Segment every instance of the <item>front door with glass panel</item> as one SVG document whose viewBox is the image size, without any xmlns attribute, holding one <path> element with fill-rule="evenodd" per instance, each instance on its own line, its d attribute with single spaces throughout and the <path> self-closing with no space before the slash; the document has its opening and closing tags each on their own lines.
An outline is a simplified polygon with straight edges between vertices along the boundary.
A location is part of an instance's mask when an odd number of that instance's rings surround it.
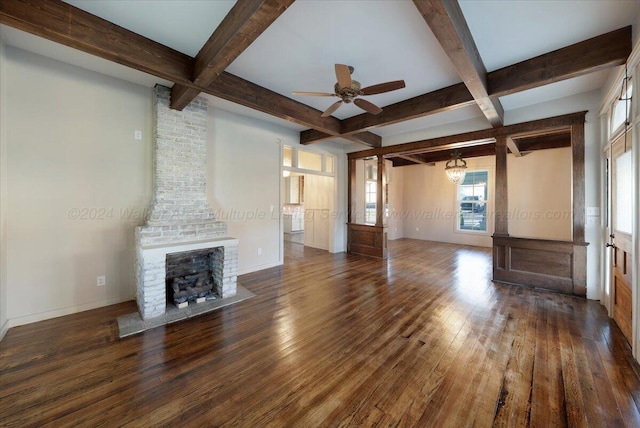
<svg viewBox="0 0 640 428">
<path fill-rule="evenodd" d="M 633 198 L 632 183 L 631 131 L 627 131 L 626 140 L 624 135 L 620 136 L 611 146 L 610 164 L 611 192 L 610 227 L 610 239 L 609 246 L 611 251 L 611 282 L 613 318 L 631 345 L 632 341 L 632 275 L 631 270 L 632 256 L 632 202 Z"/>
</svg>

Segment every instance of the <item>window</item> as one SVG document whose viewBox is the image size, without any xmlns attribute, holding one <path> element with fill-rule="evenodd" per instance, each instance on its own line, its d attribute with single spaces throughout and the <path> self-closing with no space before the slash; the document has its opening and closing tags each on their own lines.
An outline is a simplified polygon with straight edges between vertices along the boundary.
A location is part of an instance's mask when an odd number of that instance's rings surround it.
<svg viewBox="0 0 640 428">
<path fill-rule="evenodd" d="M 322 171 L 322 155 L 314 153 L 298 150 L 298 168 L 316 171 Z"/>
<path fill-rule="evenodd" d="M 611 134 L 614 134 L 617 130 L 621 128 L 628 119 L 631 107 L 632 88 L 632 84 L 630 82 L 627 86 L 626 90 L 616 102 L 614 103 L 612 112 L 611 121 Z"/>
<path fill-rule="evenodd" d="M 365 223 L 370 224 L 375 224 L 376 222 L 377 185 L 377 165 L 375 161 L 365 163 Z"/>
<path fill-rule="evenodd" d="M 628 234 L 632 234 L 632 220 L 633 222 L 631 201 L 633 200 L 633 189 L 632 184 L 633 180 L 632 167 L 632 153 L 629 151 L 618 157 L 615 161 L 615 175 L 616 173 L 615 181 L 616 187 L 615 191 L 616 203 L 616 207 L 615 230 Z"/>
<path fill-rule="evenodd" d="M 462 231 L 472 231 L 487 232 L 487 208 L 488 186 L 488 171 L 468 171 L 463 182 L 457 186 L 457 200 L 458 207 L 457 226 L 457 230 Z"/>
<path fill-rule="evenodd" d="M 304 173 L 304 171 L 296 171 L 299 170 L 316 171 L 324 174 L 321 175 L 335 175 L 335 169 L 336 159 L 334 156 L 327 154 L 320 154 L 285 145 L 283 148 L 283 153 L 282 166 L 284 167 L 285 177 L 289 175 L 292 172 L 297 172 Z"/>
<path fill-rule="evenodd" d="M 333 173 L 334 171 L 334 157 L 332 156 L 325 156 L 325 172 L 329 173 Z"/>
<path fill-rule="evenodd" d="M 290 167 L 294 166 L 293 165 L 293 151 L 291 147 L 285 146 L 284 145 L 283 152 L 283 166 Z"/>
</svg>

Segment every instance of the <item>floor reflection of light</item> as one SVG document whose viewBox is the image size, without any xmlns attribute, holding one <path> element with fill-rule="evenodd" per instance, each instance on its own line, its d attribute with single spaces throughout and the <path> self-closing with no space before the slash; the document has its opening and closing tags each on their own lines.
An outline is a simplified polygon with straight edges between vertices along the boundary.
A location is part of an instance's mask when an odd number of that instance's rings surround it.
<svg viewBox="0 0 640 428">
<path fill-rule="evenodd" d="M 487 285 L 489 278 L 491 263 L 490 257 L 486 254 L 469 251 L 459 251 L 456 255 L 456 266 L 453 278 L 453 285 L 457 293 L 457 295 L 469 303 L 476 305 L 485 305 L 489 303 L 489 292 Z"/>
<path fill-rule="evenodd" d="M 292 312 L 284 311 L 280 311 L 276 316 L 275 320 L 276 324 L 277 339 L 279 346 L 279 351 L 282 357 L 282 361 L 286 361 L 288 364 L 295 365 L 297 361 L 296 337 L 295 316 Z"/>
</svg>

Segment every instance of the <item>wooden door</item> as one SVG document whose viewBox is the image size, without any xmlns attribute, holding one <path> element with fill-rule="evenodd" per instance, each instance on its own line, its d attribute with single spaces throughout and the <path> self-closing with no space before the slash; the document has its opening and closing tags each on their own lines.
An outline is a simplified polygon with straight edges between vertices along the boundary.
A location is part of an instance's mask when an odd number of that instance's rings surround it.
<svg viewBox="0 0 640 428">
<path fill-rule="evenodd" d="M 627 131 L 626 139 L 624 135 L 615 140 L 612 146 L 610 161 L 611 181 L 611 208 L 610 213 L 611 235 L 610 247 L 611 251 L 611 279 L 613 318 L 631 345 L 632 341 L 632 290 L 631 285 L 632 241 L 631 237 L 632 219 L 632 174 L 631 131 Z"/>
</svg>

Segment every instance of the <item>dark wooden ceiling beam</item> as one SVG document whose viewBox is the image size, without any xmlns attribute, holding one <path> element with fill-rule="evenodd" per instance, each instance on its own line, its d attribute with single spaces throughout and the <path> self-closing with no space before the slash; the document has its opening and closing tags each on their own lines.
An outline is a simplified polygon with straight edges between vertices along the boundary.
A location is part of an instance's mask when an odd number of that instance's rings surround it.
<svg viewBox="0 0 640 428">
<path fill-rule="evenodd" d="M 395 156 L 397 157 L 417 164 L 421 164 L 425 165 L 428 164 L 432 164 L 432 162 L 428 162 L 424 161 L 420 155 L 409 155 L 399 154 Z"/>
<path fill-rule="evenodd" d="M 487 119 L 494 127 L 503 125 L 504 111 L 498 98 L 490 99 L 487 88 L 486 76 L 487 72 L 457 0 L 414 0 L 415 5 L 453 64 L 457 72 Z"/>
<path fill-rule="evenodd" d="M 300 144 L 304 145 L 321 142 L 335 138 L 333 135 L 321 132 L 314 129 L 307 129 L 309 130 L 304 130 L 300 132 L 300 141 L 299 139 Z"/>
<path fill-rule="evenodd" d="M 347 138 L 351 135 L 355 135 L 375 128 L 454 109 L 475 104 L 475 101 L 464 84 L 461 83 L 384 107 L 382 112 L 377 115 L 372 115 L 367 112 L 341 121 L 342 125 L 342 137 Z M 310 130 L 301 131 L 300 143 L 305 145 L 323 141 L 336 137 Z"/>
<path fill-rule="evenodd" d="M 625 27 L 513 65 L 488 73 L 487 82 L 490 97 L 497 97 L 526 90 L 604 69 L 624 64 L 632 50 L 631 27 Z M 376 116 L 362 114 L 342 121 L 343 133 L 353 133 L 402 121 L 399 117 L 403 114 L 407 115 L 406 120 L 463 107 L 474 104 L 473 97 L 462 83 L 385 107 L 380 115 Z"/>
<path fill-rule="evenodd" d="M 61 1 L 57 0 L 2 0 L 0 4 L 0 23 L 97 56 L 153 75 L 174 82 L 189 85 L 193 72 L 193 61 L 191 57 L 114 24 Z"/>
<path fill-rule="evenodd" d="M 490 156 L 495 155 L 495 144 L 491 143 L 492 144 L 484 144 L 476 146 L 452 149 L 440 150 L 440 151 L 416 155 L 393 155 L 387 158 L 392 161 L 394 166 L 406 166 L 414 164 L 434 165 L 438 162 L 450 161 L 452 152 L 459 152 L 462 158 L 466 159 L 484 156 Z M 421 160 L 418 163 L 417 159 Z"/>
<path fill-rule="evenodd" d="M 346 119 L 342 120 L 342 134 L 352 134 L 372 129 L 378 127 L 397 123 L 466 106 L 475 104 L 476 103 L 466 87 L 463 83 L 454 85 L 425 94 L 403 101 L 386 106 L 380 114 L 376 115 L 365 113 Z"/>
<path fill-rule="evenodd" d="M 339 120 L 333 116 L 322 118 L 322 112 L 292 99 L 284 96 L 227 72 L 222 72 L 215 81 L 201 91 L 212 95 L 265 113 L 305 126 L 311 126 L 318 131 L 332 135 L 336 138 L 347 138 L 352 141 L 378 148 L 381 144 L 381 139 L 378 135 L 370 133 L 364 133 L 347 137 L 341 136 Z"/>
<path fill-rule="evenodd" d="M 380 147 L 382 143 L 382 137 L 372 132 L 365 131 L 364 132 L 351 135 L 347 134 L 342 134 L 337 137 L 339 137 L 373 147 Z M 300 144 L 304 145 L 331 140 L 335 140 L 337 136 L 329 134 L 313 129 L 309 129 L 300 132 Z"/>
<path fill-rule="evenodd" d="M 494 97 L 503 96 L 567 79 L 591 73 L 600 70 L 624 64 L 632 50 L 632 27 L 629 26 L 541 55 L 488 73 L 487 80 L 490 96 Z"/>
<path fill-rule="evenodd" d="M 516 157 L 521 157 L 525 155 L 520 151 L 520 150 L 516 141 L 511 137 L 507 137 L 506 139 L 506 143 L 507 147 L 512 154 Z"/>
<path fill-rule="evenodd" d="M 458 152 L 463 159 L 467 159 L 484 156 L 494 156 L 496 152 L 495 144 L 482 144 L 474 146 L 444 149 L 425 153 L 409 155 L 401 154 L 396 154 L 386 157 L 392 161 L 394 167 L 419 164 L 428 165 L 435 165 L 436 162 L 442 162 L 450 160 L 452 152 Z M 550 135 L 542 135 L 531 137 L 527 137 L 517 140 L 521 151 L 520 157 L 532 152 L 542 150 L 571 147 L 571 133 L 553 133 Z M 516 153 L 511 152 L 517 157 Z"/>
<path fill-rule="evenodd" d="M 28 32 L 47 39 L 185 86 L 216 96 L 331 135 L 335 138 L 341 136 L 342 130 L 340 121 L 334 117 L 322 118 L 320 111 L 228 73 L 222 72 L 215 81 L 207 86 L 199 86 L 192 82 L 194 59 L 188 56 L 59 0 L 13 0 L 0 2 L 0 23 Z M 358 133 L 344 138 L 370 146 L 380 146 L 381 137 L 370 133 Z"/>
<path fill-rule="evenodd" d="M 194 68 L 193 82 L 199 86 L 208 86 L 256 39 L 292 4 L 294 0 L 243 0 L 235 4 L 196 56 Z M 171 107 L 180 111 L 193 100 L 199 93 L 198 89 L 177 84 L 171 90 Z"/>
<path fill-rule="evenodd" d="M 571 147 L 571 133 L 559 134 L 545 135 L 533 137 L 529 137 L 517 140 L 520 150 L 524 152 L 530 152 L 532 151 L 559 148 Z"/>
<path fill-rule="evenodd" d="M 384 107 L 382 113 L 375 115 L 364 113 L 341 121 L 342 125 L 342 136 L 346 138 L 351 135 L 358 134 L 375 128 L 446 111 L 475 104 L 473 97 L 462 82 L 445 88 L 390 105 Z M 300 144 L 312 144 L 336 137 L 310 130 L 301 131 Z"/>
<path fill-rule="evenodd" d="M 495 138 L 501 136 L 517 138 L 518 136 L 522 137 L 534 133 L 542 134 L 548 132 L 557 133 L 561 130 L 570 129 L 571 125 L 584 123 L 587 111 L 574 113 L 510 125 L 497 128 L 476 131 L 394 145 L 348 153 L 348 159 L 356 159 L 382 155 L 386 157 L 392 157 L 399 154 L 412 154 L 425 153 L 446 150 L 485 145 L 495 142 Z"/>
<path fill-rule="evenodd" d="M 392 166 L 395 167 L 409 166 L 416 165 L 420 165 L 420 164 L 411 160 L 406 159 L 398 156 L 399 157 L 391 157 L 387 159 L 392 162 Z"/>
</svg>

